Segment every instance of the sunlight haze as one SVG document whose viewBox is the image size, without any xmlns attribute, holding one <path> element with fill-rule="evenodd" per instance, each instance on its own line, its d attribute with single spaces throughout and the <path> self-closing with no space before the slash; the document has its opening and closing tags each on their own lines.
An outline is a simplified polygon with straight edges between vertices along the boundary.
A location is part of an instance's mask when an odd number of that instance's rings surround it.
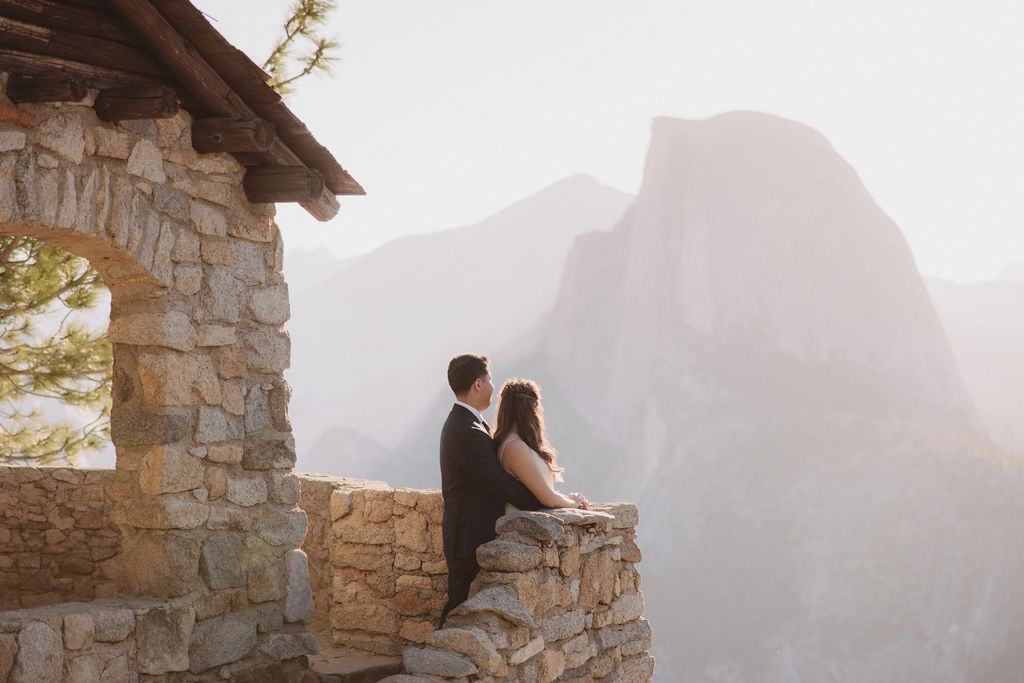
<svg viewBox="0 0 1024 683">
<path fill-rule="evenodd" d="M 326 247 L 341 258 L 363 253 L 399 236 L 471 224 L 566 176 L 584 172 L 617 189 L 636 193 L 653 116 L 699 119 L 734 110 L 762 111 L 798 121 L 820 131 L 860 174 L 864 184 L 905 235 L 923 274 L 961 281 L 993 279 L 1012 262 L 1024 259 L 1024 208 L 1018 198 L 1024 183 L 1024 97 L 1018 81 L 1024 69 L 1024 5 L 989 1 L 975 3 L 880 1 L 850 3 L 730 1 L 613 3 L 609 2 L 340 2 L 329 30 L 343 43 L 334 76 L 305 80 L 288 103 L 369 193 L 367 197 L 341 199 L 341 215 L 320 225 L 298 207 L 281 206 L 278 220 L 289 247 Z M 259 62 L 270 50 L 287 9 L 284 1 L 247 2 L 244 16 L 230 0 L 197 1 L 227 38 Z"/>
</svg>

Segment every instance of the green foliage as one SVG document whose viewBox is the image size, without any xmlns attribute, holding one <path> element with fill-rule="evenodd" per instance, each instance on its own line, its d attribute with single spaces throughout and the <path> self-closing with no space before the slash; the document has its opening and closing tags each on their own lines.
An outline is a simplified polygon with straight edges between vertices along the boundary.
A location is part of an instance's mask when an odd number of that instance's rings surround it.
<svg viewBox="0 0 1024 683">
<path fill-rule="evenodd" d="M 288 94 L 294 82 L 314 72 L 321 71 L 329 73 L 337 58 L 335 54 L 340 45 L 335 39 L 322 36 L 319 31 L 326 23 L 329 16 L 336 8 L 335 0 L 293 0 L 289 17 L 284 26 L 284 34 L 262 67 L 272 76 L 270 83 L 280 94 Z M 307 45 L 305 51 L 299 48 L 300 40 Z M 299 69 L 297 73 L 287 75 L 294 67 Z"/>
<path fill-rule="evenodd" d="M 72 314 L 94 307 L 105 285 L 87 261 L 41 241 L 25 237 L 0 236 L 0 461 L 45 464 L 60 461 L 72 462 L 78 454 L 98 449 L 109 440 L 110 381 L 112 368 L 112 349 L 104 328 L 94 332 L 71 320 Z M 48 422 L 37 409 L 25 409 L 35 398 L 53 400 L 99 413 L 94 420 L 83 426 Z M 56 332 L 46 332 L 45 327 L 56 327 Z"/>
</svg>

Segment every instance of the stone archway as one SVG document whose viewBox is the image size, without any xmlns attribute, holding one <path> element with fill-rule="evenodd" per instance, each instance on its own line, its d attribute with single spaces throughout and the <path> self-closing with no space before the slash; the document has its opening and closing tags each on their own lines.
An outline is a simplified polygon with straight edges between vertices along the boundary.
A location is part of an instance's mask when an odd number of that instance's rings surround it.
<svg viewBox="0 0 1024 683">
<path fill-rule="evenodd" d="M 283 326 L 289 312 L 287 287 L 282 276 L 282 246 L 271 205 L 249 204 L 240 184 L 244 171 L 229 154 L 198 155 L 190 145 L 190 116 L 184 111 L 170 119 L 113 124 L 100 121 L 87 101 L 77 105 L 22 105 L 33 125 L 0 124 L 0 232 L 36 237 L 88 259 L 108 284 L 112 294 L 110 336 L 114 346 L 111 429 L 117 456 L 115 473 L 106 493 L 116 502 L 111 518 L 123 532 L 122 551 L 107 566 L 120 594 L 175 600 L 190 670 L 196 672 L 243 657 L 274 634 L 301 634 L 312 609 L 306 558 L 299 548 L 306 531 L 306 514 L 298 508 L 299 482 L 291 472 L 296 457 L 287 410 L 290 391 L 283 377 L 291 348 Z M 209 633 L 229 633 L 232 645 L 210 645 Z"/>
</svg>

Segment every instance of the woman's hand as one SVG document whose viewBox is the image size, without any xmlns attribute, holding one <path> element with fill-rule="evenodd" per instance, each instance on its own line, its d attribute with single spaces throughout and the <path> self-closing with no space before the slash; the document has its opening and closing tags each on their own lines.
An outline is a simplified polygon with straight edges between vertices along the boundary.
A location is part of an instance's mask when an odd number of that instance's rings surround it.
<svg viewBox="0 0 1024 683">
<path fill-rule="evenodd" d="M 583 494 L 579 492 L 571 492 L 568 497 L 572 499 L 576 503 L 578 508 L 583 510 L 589 509 L 589 502 Z"/>
</svg>

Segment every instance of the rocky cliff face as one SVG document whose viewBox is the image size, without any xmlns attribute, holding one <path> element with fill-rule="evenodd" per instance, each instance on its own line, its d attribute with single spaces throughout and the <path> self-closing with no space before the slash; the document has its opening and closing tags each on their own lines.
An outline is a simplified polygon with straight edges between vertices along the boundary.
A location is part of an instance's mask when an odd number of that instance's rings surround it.
<svg viewBox="0 0 1024 683">
<path fill-rule="evenodd" d="M 654 359 L 683 374 L 713 357 L 739 370 L 770 373 L 775 361 L 801 364 L 810 371 L 829 375 L 829 390 L 843 403 L 842 389 L 859 395 L 861 403 L 903 404 L 907 410 L 969 411 L 969 402 L 947 342 L 907 245 L 896 226 L 876 205 L 853 171 L 818 133 L 799 124 L 762 114 L 733 113 L 702 121 L 656 119 L 641 193 L 615 231 L 576 243 L 543 347 L 570 385 L 589 388 L 574 397 L 597 421 L 615 421 L 624 399 L 635 404 L 648 394 L 653 378 L 644 375 Z M 758 384 L 785 393 L 792 388 L 790 379 L 759 374 Z M 865 382 L 872 383 L 874 396 L 864 390 Z"/>
<path fill-rule="evenodd" d="M 1011 577 L 1024 571 L 1024 555 L 1009 549 L 1023 509 L 1024 477 L 1013 465 L 994 464 L 1002 455 L 973 425 L 974 411 L 945 336 L 903 237 L 824 138 L 799 124 L 760 114 L 734 113 L 703 121 L 656 120 L 642 192 L 611 233 L 581 237 L 572 251 L 556 308 L 513 371 L 541 381 L 554 444 L 561 450 L 569 484 L 596 499 L 641 500 L 645 574 L 660 670 L 680 680 L 814 680 L 881 681 L 910 677 L 931 680 L 1005 680 L 1023 664 L 1014 646 L 1024 634 L 1018 620 L 1003 606 L 1024 598 L 1024 588 Z"/>
<path fill-rule="evenodd" d="M 1024 421 L 1020 418 L 1024 403 L 1024 264 L 1015 264 L 1020 279 L 1014 279 L 1015 266 L 1008 267 L 996 281 L 961 283 L 929 279 L 927 285 L 948 337 L 981 422 L 990 436 L 1002 447 L 1024 462 Z"/>
</svg>

